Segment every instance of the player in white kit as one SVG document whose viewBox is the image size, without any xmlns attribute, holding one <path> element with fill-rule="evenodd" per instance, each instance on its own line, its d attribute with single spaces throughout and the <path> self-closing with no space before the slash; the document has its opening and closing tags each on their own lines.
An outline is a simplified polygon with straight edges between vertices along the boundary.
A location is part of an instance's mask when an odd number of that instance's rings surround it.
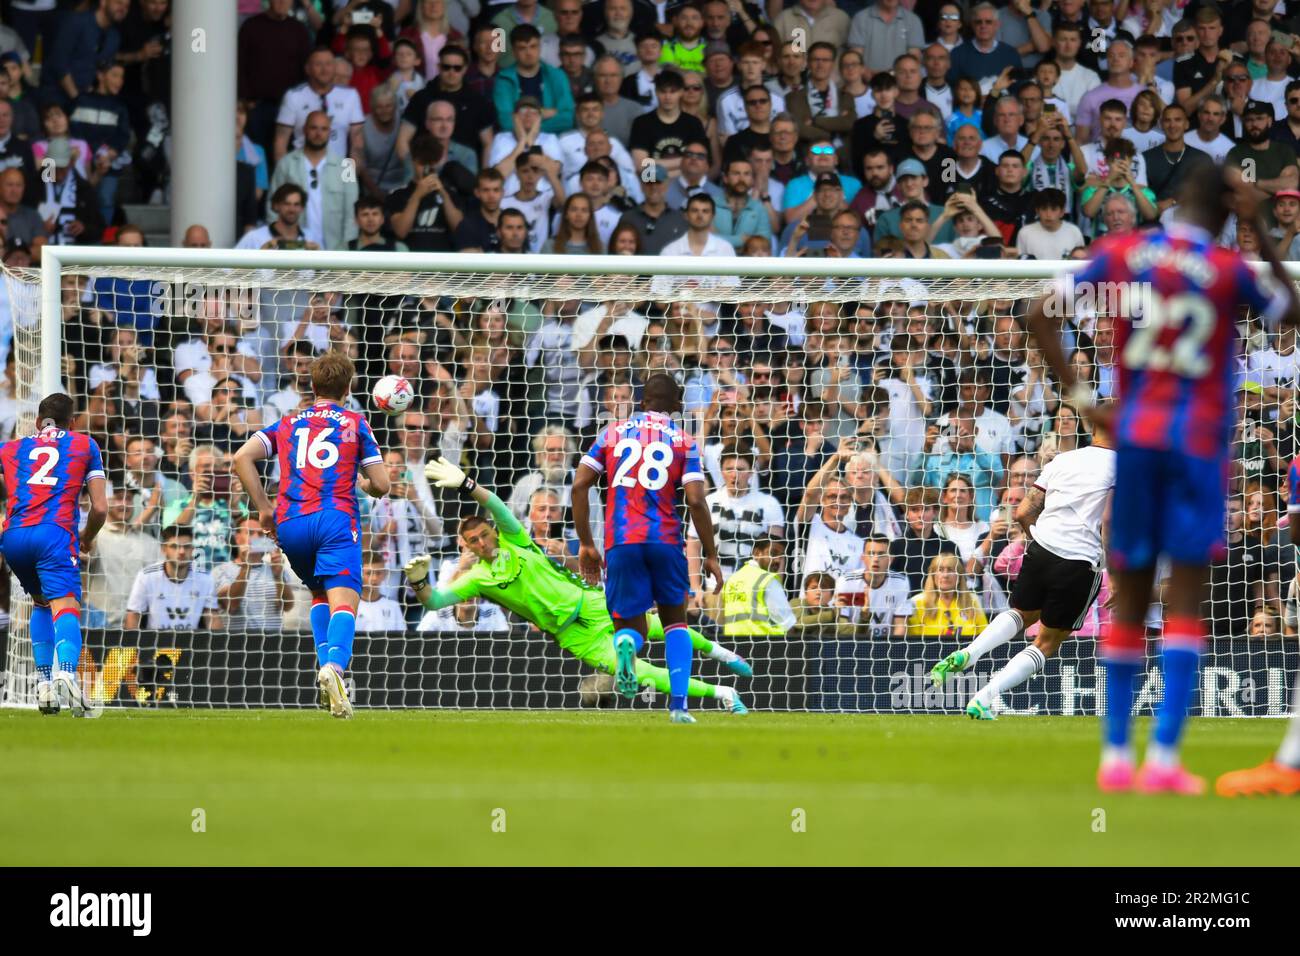
<svg viewBox="0 0 1300 956">
<path fill-rule="evenodd" d="M 973 719 L 995 720 L 994 705 L 1001 693 L 1015 687 L 1043 670 L 1047 659 L 1055 655 L 1062 642 L 1082 626 L 1100 588 L 1105 555 L 1104 528 L 1115 477 L 1115 454 L 1108 435 L 1096 425 L 1092 445 L 1060 454 L 1051 460 L 1017 509 L 1015 518 L 1032 538 L 1010 598 L 1011 608 L 995 617 L 969 645 L 949 655 L 931 671 L 932 682 L 941 687 L 949 675 L 967 670 L 989 651 L 1013 639 L 1037 621 L 1043 622 L 1035 641 L 1012 658 L 967 705 L 966 714 Z"/>
</svg>

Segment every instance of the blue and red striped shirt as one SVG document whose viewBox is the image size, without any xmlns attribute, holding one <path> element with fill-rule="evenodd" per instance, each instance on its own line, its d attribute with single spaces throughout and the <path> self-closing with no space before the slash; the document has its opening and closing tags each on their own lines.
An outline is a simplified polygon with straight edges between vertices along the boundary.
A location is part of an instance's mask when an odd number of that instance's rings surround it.
<svg viewBox="0 0 1300 956">
<path fill-rule="evenodd" d="M 605 547 L 648 542 L 684 546 L 683 523 L 678 510 L 678 490 L 691 482 L 704 480 L 698 449 L 693 439 L 680 430 L 668 416 L 661 413 L 640 411 L 624 422 L 604 428 L 580 462 L 607 478 Z"/>
<path fill-rule="evenodd" d="M 278 422 L 255 433 L 263 443 L 267 454 L 277 456 L 280 475 L 275 517 L 277 523 L 327 510 L 341 511 L 356 520 L 359 516 L 356 486 L 360 470 L 373 463 L 382 463 L 382 454 L 369 424 L 360 413 L 350 411 L 332 402 L 322 401 L 303 411 L 282 417 Z"/>
<path fill-rule="evenodd" d="M 79 499 L 84 485 L 92 478 L 104 478 L 102 455 L 97 443 L 87 435 L 49 427 L 34 436 L 11 440 L 0 447 L 0 458 L 8 499 L 6 528 L 53 524 L 71 534 L 77 534 L 80 522 Z"/>
<path fill-rule="evenodd" d="M 1272 328 L 1288 307 L 1284 291 L 1256 274 L 1239 253 L 1219 247 L 1205 229 L 1178 222 L 1163 232 L 1128 232 L 1098 242 L 1093 260 L 1073 278 L 1076 287 L 1089 282 L 1099 298 L 1110 284 L 1129 284 L 1144 307 L 1132 316 L 1116 315 L 1114 346 L 1118 375 L 1117 441 L 1122 445 L 1159 450 L 1178 450 L 1197 458 L 1217 458 L 1226 455 L 1235 421 L 1235 381 L 1238 309 L 1243 305 Z"/>
</svg>

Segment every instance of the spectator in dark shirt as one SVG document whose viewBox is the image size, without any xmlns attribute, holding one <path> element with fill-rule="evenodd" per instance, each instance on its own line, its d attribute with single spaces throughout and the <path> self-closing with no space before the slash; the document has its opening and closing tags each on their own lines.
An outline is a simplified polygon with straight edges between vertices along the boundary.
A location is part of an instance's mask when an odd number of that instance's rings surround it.
<svg viewBox="0 0 1300 956">
<path fill-rule="evenodd" d="M 641 238 L 643 254 L 658 255 L 667 244 L 683 236 L 688 229 L 684 214 L 679 210 L 670 208 L 666 203 L 670 176 L 665 166 L 655 163 L 646 168 L 642 184 L 644 201 L 621 217 L 619 226 L 629 225 L 636 229 Z"/>
<path fill-rule="evenodd" d="M 92 88 L 95 82 L 97 63 L 114 60 L 120 47 L 121 38 L 118 26 L 126 17 L 130 0 L 100 0 L 95 8 L 68 14 L 59 29 L 42 69 L 41 84 L 46 98 L 68 103 Z"/>
<path fill-rule="evenodd" d="M 430 136 L 420 134 L 411 143 L 411 157 L 414 173 L 411 183 L 389 195 L 384 203 L 393 234 L 408 245 L 412 251 L 454 251 L 453 232 L 461 223 L 466 202 L 465 198 L 473 189 L 473 175 L 457 162 L 447 160 L 440 144 Z"/>
<path fill-rule="evenodd" d="M 698 118 L 680 110 L 684 83 L 682 75 L 674 70 L 664 70 L 655 77 L 654 83 L 658 104 L 656 109 L 633 120 L 629 145 L 636 168 L 644 168 L 646 159 L 654 159 L 667 168 L 670 173 L 676 173 L 681 163 L 681 155 L 687 143 L 707 140 L 705 128 Z"/>
<path fill-rule="evenodd" d="M 24 82 L 22 70 L 22 62 L 18 54 L 11 51 L 0 56 L 0 98 L 10 103 L 14 111 L 14 131 L 19 137 L 30 141 L 39 138 L 41 134 L 41 125 L 34 95 L 27 95 L 32 91 Z"/>
<path fill-rule="evenodd" d="M 21 169 L 11 168 L 0 172 L 0 218 L 5 228 L 5 235 L 9 240 L 20 239 L 27 243 L 34 252 L 45 242 L 45 226 L 35 208 L 25 204 L 24 196 L 29 187 Z"/>
<path fill-rule="evenodd" d="M 940 536 L 936 523 L 940 492 L 933 488 L 915 487 L 907 491 L 905 501 L 905 527 L 902 534 L 891 542 L 892 570 L 908 575 L 910 593 L 917 593 L 923 589 L 925 575 L 933 559 L 943 553 L 958 554 L 958 549 L 952 541 Z"/>
<path fill-rule="evenodd" d="M 107 224 L 113 222 L 119 176 L 131 160 L 128 149 L 131 132 L 127 106 L 120 94 L 124 83 L 124 68 L 118 63 L 106 60 L 97 67 L 97 83 L 94 91 L 85 93 L 75 101 L 69 119 L 71 136 L 85 140 L 91 151 L 91 182 L 95 184 L 100 198 L 102 217 Z"/>
<path fill-rule="evenodd" d="M 499 241 L 496 252 L 504 254 L 522 254 L 528 251 L 529 224 L 523 212 L 515 208 L 500 209 L 496 230 Z"/>
<path fill-rule="evenodd" d="M 1184 138 L 1191 125 L 1186 110 L 1180 105 L 1175 103 L 1165 106 L 1161 114 L 1161 126 L 1166 141 L 1143 152 L 1147 176 L 1147 184 L 1155 194 L 1160 212 L 1175 204 L 1183 181 L 1190 172 L 1201 165 L 1212 161 L 1208 154 L 1187 144 Z M 1295 83 L 1297 91 L 1293 94 L 1300 105 L 1300 83 Z M 1287 123 L 1278 123 L 1273 128 L 1286 127 Z"/>
<path fill-rule="evenodd" d="M 54 204 L 56 210 L 46 225 L 48 243 L 58 245 L 97 245 L 105 227 L 99 208 L 99 200 L 93 185 L 76 173 L 72 166 L 71 150 L 65 140 L 51 141 L 46 157 L 53 164 L 54 174 L 52 180 L 44 183 L 44 197 L 42 201 Z"/>
<path fill-rule="evenodd" d="M 1005 70 L 1021 69 L 1022 65 L 1021 57 L 1016 48 L 997 39 L 1000 20 L 998 9 L 991 3 L 979 3 L 972 9 L 970 22 L 973 36 L 951 52 L 951 68 L 947 77 L 950 84 L 960 77 L 969 77 L 977 81 L 998 77 Z"/>
<path fill-rule="evenodd" d="M 470 148 L 484 166 L 494 137 L 496 114 L 488 99 L 464 84 L 469 61 L 469 54 L 463 47 L 448 44 L 439 53 L 438 74 L 428 85 L 411 97 L 402 115 L 402 129 L 398 136 L 397 155 L 403 160 L 408 153 L 410 141 L 418 131 L 424 129 L 429 104 L 435 101 L 449 101 L 456 109 L 452 140 Z"/>
<path fill-rule="evenodd" d="M 1025 164 L 1022 154 L 1013 150 L 1006 150 L 1002 154 L 996 168 L 997 186 L 991 193 L 981 197 L 981 205 L 1001 231 L 1004 246 L 1014 246 L 1019 229 L 1033 218 L 1032 200 L 1034 193 L 1025 183 Z"/>
<path fill-rule="evenodd" d="M 295 0 L 268 0 L 268 9 L 244 22 L 238 34 L 238 97 L 254 104 L 250 113 L 247 130 L 249 137 L 270 155 L 273 149 L 276 117 L 285 92 L 300 81 L 306 60 L 312 49 L 311 37 L 306 27 L 291 15 L 295 5 Z"/>
<path fill-rule="evenodd" d="M 793 427 L 786 427 L 787 440 L 780 440 L 775 429 L 773 433 L 774 453 L 770 470 L 769 491 L 778 501 L 786 512 L 792 513 L 798 506 L 812 477 L 820 470 L 834 449 L 825 434 L 825 408 L 820 402 L 806 402 L 802 409 L 802 416 Z"/>
<path fill-rule="evenodd" d="M 169 0 L 140 0 L 121 25 L 121 49 L 117 60 L 126 67 L 122 95 L 127 107 L 131 127 L 137 141 L 134 169 L 138 179 L 141 194 L 147 197 L 162 183 L 163 163 L 142 161 L 147 139 L 156 125 L 157 109 L 171 111 L 171 66 Z M 154 147 L 160 152 L 162 144 L 160 140 Z"/>
<path fill-rule="evenodd" d="M 410 250 L 405 243 L 396 241 L 385 234 L 384 204 L 378 198 L 363 196 L 354 203 L 354 215 L 357 223 L 358 233 L 356 238 L 348 241 L 346 248 L 352 251 L 395 252 L 406 252 Z"/>
<path fill-rule="evenodd" d="M 474 193 L 475 200 L 466 211 L 454 234 L 454 242 L 458 251 L 495 252 L 499 248 L 500 242 L 497 228 L 500 216 L 504 187 L 504 176 L 494 168 L 487 168 L 478 172 Z"/>
<path fill-rule="evenodd" d="M 11 168 L 21 169 L 26 182 L 25 201 L 32 205 L 39 205 L 38 188 L 40 182 L 30 143 L 18 138 L 12 129 L 13 112 L 11 105 L 7 102 L 0 101 L 0 170 Z"/>
</svg>

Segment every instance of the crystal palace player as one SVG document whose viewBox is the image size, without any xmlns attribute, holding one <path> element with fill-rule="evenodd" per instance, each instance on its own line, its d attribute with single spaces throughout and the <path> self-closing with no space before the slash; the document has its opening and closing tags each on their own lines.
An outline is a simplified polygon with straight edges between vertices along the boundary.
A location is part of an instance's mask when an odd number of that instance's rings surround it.
<svg viewBox="0 0 1300 956">
<path fill-rule="evenodd" d="M 1118 357 L 1118 403 L 1112 430 L 1116 446 L 1116 474 L 1108 557 L 1117 594 L 1112 621 L 1103 631 L 1100 649 L 1106 672 L 1105 738 L 1097 782 L 1102 789 L 1198 794 L 1205 783 L 1182 768 L 1178 748 L 1189 698 L 1195 686 L 1203 633 L 1200 614 L 1209 565 L 1224 552 L 1226 496 L 1235 408 L 1234 393 L 1238 308 L 1244 305 L 1267 325 L 1300 322 L 1300 305 L 1258 214 L 1260 200 L 1254 188 L 1213 165 L 1190 175 L 1179 198 L 1179 220 L 1164 232 L 1120 234 L 1098 242 L 1093 260 L 1076 276 L 1076 283 L 1144 283 L 1149 293 L 1144 316 L 1116 316 L 1115 353 Z M 1157 561 L 1163 554 L 1172 564 L 1162 648 L 1165 691 L 1143 767 L 1135 775 L 1130 737 L 1135 683 L 1145 661 L 1145 621 Z M 1031 308 L 1028 321 L 1046 358 L 1075 405 L 1088 407 L 1092 393 L 1076 383 L 1063 355 L 1058 331 L 1042 299 Z M 1276 281 L 1266 288 L 1238 253 L 1216 246 L 1215 239 L 1232 211 L 1256 226 L 1262 251 Z"/>
<path fill-rule="evenodd" d="M 635 656 L 647 637 L 646 612 L 655 605 L 664 626 L 666 659 L 670 677 L 670 718 L 677 723 L 694 723 L 686 709 L 693 648 L 687 627 L 685 603 L 690 591 L 677 491 L 682 488 L 702 546 L 705 572 L 713 577 L 715 590 L 720 590 L 722 581 L 697 447 L 692 439 L 677 428 L 669 416 L 681 409 L 682 391 L 674 379 L 662 373 L 650 376 L 645 384 L 642 410 L 627 421 L 605 427 L 579 465 L 572 492 L 573 517 L 580 542 L 579 559 L 584 576 L 594 585 L 600 578 L 601 556 L 593 541 L 589 520 L 589 491 L 602 474 L 608 477 L 605 530 L 607 606 L 617 628 L 614 639 L 617 660 L 616 689 L 630 699 L 637 691 Z"/>
<path fill-rule="evenodd" d="M 1226 797 L 1265 795 L 1300 795 L 1300 677 L 1298 675 L 1292 698 L 1292 715 L 1283 741 L 1273 759 L 1256 767 L 1230 772 L 1221 776 L 1216 783 L 1216 793 Z M 1300 546 L 1300 456 L 1292 460 L 1289 470 L 1289 538 L 1293 545 Z"/>
<path fill-rule="evenodd" d="M 350 360 L 339 352 L 329 352 L 314 361 L 310 371 L 315 404 L 255 433 L 235 456 L 234 469 L 260 517 L 261 525 L 278 541 L 293 568 L 313 594 L 310 619 L 318 657 L 321 701 L 335 717 L 351 718 L 353 711 L 342 677 L 350 661 L 361 586 L 361 550 L 356 484 L 373 497 L 384 497 L 389 491 L 388 473 L 372 431 L 364 416 L 341 407 L 349 394 L 355 371 Z M 272 456 L 279 460 L 279 490 L 274 513 L 257 471 L 256 461 Z"/>
<path fill-rule="evenodd" d="M 72 431 L 74 402 L 67 394 L 53 394 L 41 400 L 37 413 L 40 430 L 35 436 L 11 440 L 0 447 L 4 484 L 8 499 L 7 521 L 0 546 L 10 567 L 34 602 L 29 629 L 38 678 L 37 696 L 41 713 L 58 714 L 61 702 L 70 707 L 74 717 L 84 716 L 89 706 L 75 677 L 82 644 L 80 621 L 81 582 L 79 552 L 89 551 L 108 514 L 105 479 L 100 449 L 92 438 Z M 89 491 L 91 505 L 84 530 L 78 539 L 79 499 L 84 485 Z M 51 673 L 57 655 L 58 672 Z"/>
</svg>

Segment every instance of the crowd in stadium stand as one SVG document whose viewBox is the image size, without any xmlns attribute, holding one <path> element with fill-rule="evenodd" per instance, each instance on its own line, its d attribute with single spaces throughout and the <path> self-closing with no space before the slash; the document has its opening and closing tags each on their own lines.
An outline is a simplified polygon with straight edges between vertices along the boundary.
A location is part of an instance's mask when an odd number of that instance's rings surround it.
<svg viewBox="0 0 1300 956">
<path fill-rule="evenodd" d="M 1097 237 L 1170 220 L 1187 171 L 1209 162 L 1238 166 L 1269 199 L 1269 226 L 1285 258 L 1300 260 L 1300 25 L 1287 2 L 1244 0 L 1222 7 L 1196 0 L 784 1 L 522 0 L 240 0 L 237 133 L 239 248 L 571 254 L 966 259 L 1085 257 Z M 630 413 L 647 370 L 676 374 L 698 421 L 725 571 L 737 570 L 763 535 L 789 543 L 784 580 L 802 625 L 854 627 L 845 575 L 906 588 L 905 612 L 873 636 L 969 635 L 1003 607 L 1026 540 L 1011 514 L 1050 457 L 1089 441 L 1087 421 L 1059 397 L 1021 323 L 1024 301 L 941 302 L 919 291 L 882 304 L 486 301 L 322 294 L 271 297 L 252 328 L 216 302 L 193 318 L 154 308 L 149 282 L 97 279 L 65 288 L 66 380 L 82 408 L 78 423 L 106 448 L 113 492 L 87 599 L 108 626 L 305 628 L 301 588 L 253 521 L 227 463 L 251 431 L 304 403 L 311 359 L 328 348 L 349 351 L 362 371 L 358 392 L 387 372 L 416 382 L 420 401 L 382 433 L 396 492 L 367 508 L 368 549 L 362 626 L 504 627 L 499 609 L 462 608 L 424 617 L 399 582 L 402 563 L 429 549 L 455 574 L 457 503 L 427 486 L 420 465 L 433 450 L 462 461 L 505 498 L 555 560 L 577 567 L 568 517 L 573 466 L 601 421 Z M 144 243 L 121 204 L 167 200 L 170 29 L 168 0 L 8 0 L 0 40 L 0 227 L 7 267 L 38 264 L 42 244 Z M 1296 338 L 1246 323 L 1228 554 L 1215 569 L 1209 614 L 1215 637 L 1297 635 L 1300 597 L 1286 533 L 1287 468 L 1295 449 Z M 1111 318 L 1083 313 L 1063 329 L 1072 365 L 1101 398 L 1115 393 Z M 698 582 L 698 543 L 692 539 L 693 613 L 716 620 L 717 603 Z M 1230 221 L 1220 241 L 1249 254 L 1258 242 L 1249 223 Z M 209 224 L 193 223 L 184 245 L 210 246 Z M 6 435 L 16 424 L 12 398 L 0 404 Z"/>
</svg>

